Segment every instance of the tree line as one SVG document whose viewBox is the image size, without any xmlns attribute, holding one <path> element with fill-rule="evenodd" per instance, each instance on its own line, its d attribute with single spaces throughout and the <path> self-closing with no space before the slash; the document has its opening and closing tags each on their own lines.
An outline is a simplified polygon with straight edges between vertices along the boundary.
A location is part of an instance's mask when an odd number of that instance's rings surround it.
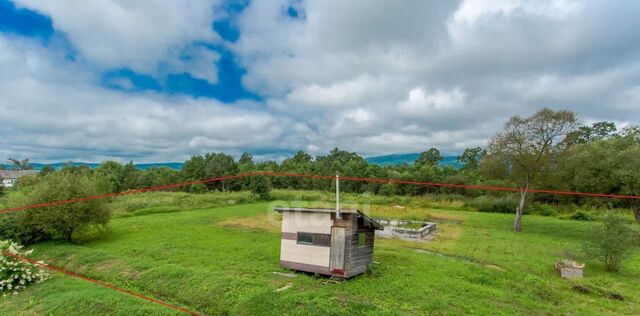
<svg viewBox="0 0 640 316">
<path fill-rule="evenodd" d="M 327 175 L 333 175 L 337 172 L 345 176 L 456 184 L 493 185 L 521 188 L 517 201 L 505 206 L 516 214 L 514 230 L 522 230 L 522 216 L 531 203 L 593 205 L 607 207 L 623 207 L 632 209 L 636 219 L 640 224 L 640 213 L 637 199 L 603 199 L 545 194 L 528 194 L 526 189 L 541 189 L 633 195 L 640 195 L 640 127 L 631 125 L 619 130 L 613 122 L 599 122 L 581 126 L 576 115 L 572 111 L 543 109 L 528 117 L 514 116 L 505 123 L 503 130 L 494 136 L 486 147 L 467 148 L 458 158 L 460 168 L 439 165 L 443 157 L 437 148 L 426 149 L 413 164 L 382 166 L 370 163 L 361 155 L 335 148 L 326 155 L 314 156 L 301 150 L 282 162 L 268 161 L 256 162 L 250 153 L 244 153 L 237 159 L 225 153 L 210 153 L 193 156 L 185 162 L 181 170 L 162 167 L 140 170 L 132 163 L 123 164 L 113 161 L 102 162 L 94 169 L 84 166 L 67 165 L 56 171 L 49 167 L 43 168 L 38 176 L 26 177 L 20 181 L 20 186 L 28 186 L 53 173 L 60 173 L 99 177 L 106 192 L 121 192 L 140 188 L 262 171 Z M 304 178 L 256 176 L 201 184 L 193 184 L 173 189 L 196 193 L 211 191 L 231 191 L 250 190 L 268 199 L 270 189 L 334 190 L 334 181 Z M 398 195 L 450 194 L 468 198 L 513 196 L 513 193 L 489 192 L 456 188 L 373 182 L 345 181 L 340 185 L 343 192 Z M 22 168 L 29 165 L 28 160 L 13 160 L 14 166 Z"/>
</svg>

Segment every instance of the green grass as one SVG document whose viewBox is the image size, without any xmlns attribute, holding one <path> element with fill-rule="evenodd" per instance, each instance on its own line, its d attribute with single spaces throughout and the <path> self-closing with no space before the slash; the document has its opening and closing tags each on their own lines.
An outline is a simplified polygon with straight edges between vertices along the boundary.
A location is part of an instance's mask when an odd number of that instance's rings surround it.
<svg viewBox="0 0 640 316">
<path fill-rule="evenodd" d="M 156 215 L 149 207 L 163 208 L 160 204 L 127 208 L 126 212 L 141 216 L 118 217 L 112 221 L 110 232 L 101 238 L 81 244 L 54 242 L 36 245 L 35 257 L 76 272 L 204 314 L 259 315 L 265 314 L 312 315 L 362 314 L 367 315 L 427 314 L 438 315 L 482 314 L 487 315 L 541 315 L 545 314 L 574 315 L 640 315 L 640 255 L 636 255 L 619 274 L 606 273 L 599 263 L 587 259 L 586 278 L 576 283 L 592 289 L 591 294 L 582 294 L 570 289 L 575 284 L 559 278 L 553 268 L 554 261 L 566 251 L 578 250 L 586 233 L 596 223 L 574 221 L 538 216 L 524 216 L 524 233 L 516 234 L 511 231 L 513 216 L 508 214 L 481 213 L 417 207 L 406 208 L 372 205 L 371 213 L 401 218 L 427 217 L 441 221 L 441 234 L 437 241 L 430 243 L 413 243 L 394 240 L 376 240 L 375 259 L 378 263 L 375 273 L 357 277 L 338 285 L 303 273 L 292 279 L 273 275 L 271 271 L 284 271 L 278 266 L 280 235 L 265 216 L 272 203 L 249 204 L 182 211 L 173 201 Z M 173 310 L 60 274 L 54 274 L 51 280 L 31 287 L 14 297 L 0 299 L 0 315 L 176 315 Z M 607 298 L 607 291 L 624 295 L 624 302 Z M 139 200 L 153 200 L 158 197 L 141 193 Z M 242 216 L 248 219 L 246 226 L 234 226 Z M 291 289 L 275 292 L 290 282 Z"/>
</svg>

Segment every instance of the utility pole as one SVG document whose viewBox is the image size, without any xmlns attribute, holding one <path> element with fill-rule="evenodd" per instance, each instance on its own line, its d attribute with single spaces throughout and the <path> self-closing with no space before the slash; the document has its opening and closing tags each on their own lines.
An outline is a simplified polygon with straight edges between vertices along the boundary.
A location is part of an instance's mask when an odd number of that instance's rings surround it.
<svg viewBox="0 0 640 316">
<path fill-rule="evenodd" d="M 340 173 L 336 172 L 336 219 L 340 218 L 340 198 L 339 179 L 339 174 Z"/>
</svg>

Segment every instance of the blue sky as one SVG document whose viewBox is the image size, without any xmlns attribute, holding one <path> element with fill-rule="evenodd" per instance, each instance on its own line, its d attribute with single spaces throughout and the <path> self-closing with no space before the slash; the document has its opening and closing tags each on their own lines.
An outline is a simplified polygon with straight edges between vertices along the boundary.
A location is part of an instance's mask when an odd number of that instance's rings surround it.
<svg viewBox="0 0 640 316">
<path fill-rule="evenodd" d="M 627 1 L 520 0 L 490 1 L 481 0 L 398 2 L 273 0 L 257 1 L 184 0 L 168 2 L 159 0 L 72 1 L 0 0 L 0 112 L 0 155 L 42 161 L 70 160 L 97 161 L 107 159 L 148 161 L 180 161 L 194 154 L 220 150 L 237 156 L 248 150 L 261 159 L 280 159 L 298 150 L 323 155 L 336 146 L 365 155 L 419 152 L 434 146 L 446 154 L 456 154 L 468 147 L 483 146 L 511 115 L 527 115 L 543 107 L 570 109 L 578 113 L 583 122 L 614 121 L 620 126 L 638 123 L 640 94 L 640 21 L 640 5 Z"/>
<path fill-rule="evenodd" d="M 219 53 L 221 57 L 215 64 L 218 68 L 219 82 L 212 84 L 203 79 L 195 78 L 188 73 L 169 73 L 165 78 L 155 78 L 128 68 L 104 69 L 102 75 L 104 87 L 114 89 L 135 92 L 149 90 L 169 94 L 184 94 L 196 97 L 208 97 L 227 102 L 232 102 L 242 99 L 249 99 L 260 100 L 259 96 L 247 90 L 242 86 L 241 77 L 246 72 L 241 66 L 237 64 L 233 53 L 221 45 L 209 45 L 203 43 L 207 48 Z M 12 2 L 8 0 L 0 0 L 0 31 L 21 36 L 35 38 L 46 44 L 54 37 L 65 38 L 64 32 L 56 31 L 53 27 L 51 18 L 36 11 L 25 8 L 19 8 Z M 212 23 L 212 28 L 226 41 L 234 42 L 239 37 L 239 30 L 234 27 L 234 16 L 240 13 L 249 2 L 243 1 L 231 1 L 218 6 L 229 13 L 229 17 Z M 67 42 L 68 47 L 70 51 L 69 58 L 75 58 L 72 44 Z M 125 87 L 113 83 L 125 80 L 131 84 Z M 186 56 L 186 61 L 190 57 Z"/>
</svg>

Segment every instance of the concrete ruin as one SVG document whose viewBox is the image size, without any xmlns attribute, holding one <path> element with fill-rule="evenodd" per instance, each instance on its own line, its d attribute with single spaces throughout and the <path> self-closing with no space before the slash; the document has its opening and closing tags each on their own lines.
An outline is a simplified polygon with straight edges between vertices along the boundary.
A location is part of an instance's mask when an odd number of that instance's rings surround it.
<svg viewBox="0 0 640 316">
<path fill-rule="evenodd" d="M 427 240 L 429 235 L 437 229 L 437 224 L 433 222 L 427 222 L 403 220 L 373 219 L 385 228 L 382 230 L 375 231 L 376 237 L 389 238 L 396 238 L 414 241 L 422 241 Z M 412 226 L 420 226 L 420 228 L 409 228 Z"/>
</svg>

